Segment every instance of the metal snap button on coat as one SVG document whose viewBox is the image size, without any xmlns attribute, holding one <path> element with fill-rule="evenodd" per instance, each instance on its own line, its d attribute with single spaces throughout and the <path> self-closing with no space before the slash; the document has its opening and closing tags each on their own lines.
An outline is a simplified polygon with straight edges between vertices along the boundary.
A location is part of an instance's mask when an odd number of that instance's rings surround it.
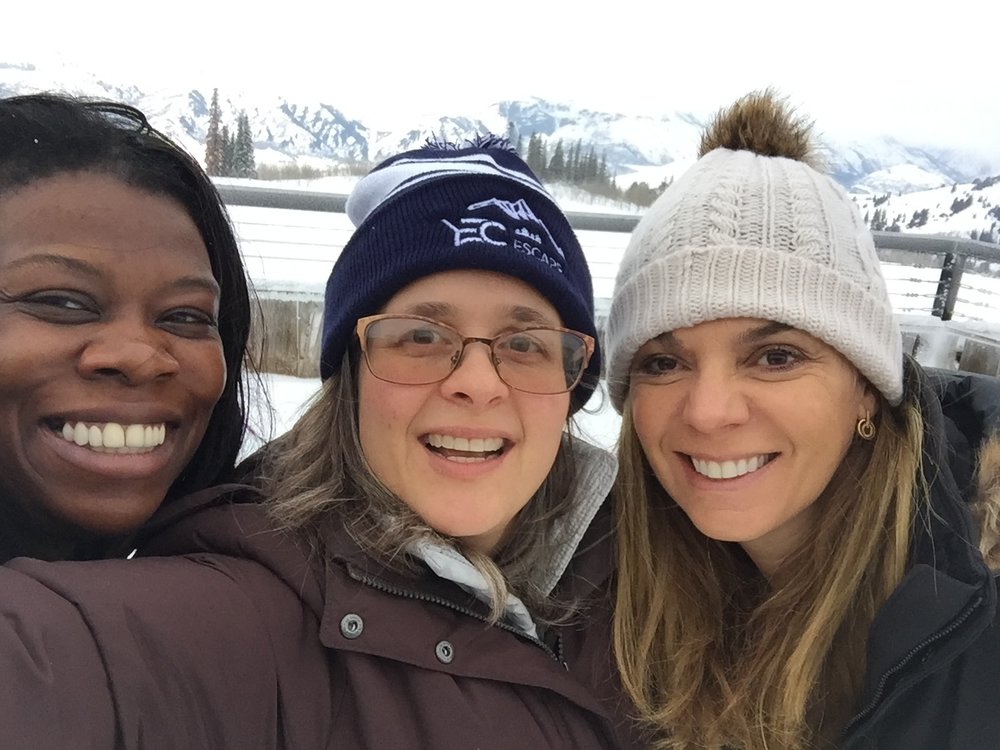
<svg viewBox="0 0 1000 750">
<path fill-rule="evenodd" d="M 340 623 L 340 630 L 343 636 L 348 639 L 356 639 L 362 634 L 364 627 L 364 621 L 358 614 L 350 613 L 344 616 Z"/>
<path fill-rule="evenodd" d="M 435 646 L 435 655 L 441 663 L 447 664 L 451 663 L 454 657 L 454 649 L 451 643 L 446 640 L 442 640 Z"/>
</svg>

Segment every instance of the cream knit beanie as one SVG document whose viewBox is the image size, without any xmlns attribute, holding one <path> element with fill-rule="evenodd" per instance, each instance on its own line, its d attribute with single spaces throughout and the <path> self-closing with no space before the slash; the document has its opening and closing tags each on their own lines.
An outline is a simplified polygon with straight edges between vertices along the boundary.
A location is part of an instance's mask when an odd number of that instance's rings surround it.
<svg viewBox="0 0 1000 750">
<path fill-rule="evenodd" d="M 851 200 L 839 185 L 810 165 L 810 129 L 769 92 L 748 95 L 717 117 L 702 141 L 702 157 L 651 206 L 633 232 L 617 276 L 606 331 L 607 375 L 612 402 L 620 413 L 627 393 L 629 366 L 639 347 L 664 332 L 722 318 L 751 317 L 783 323 L 805 331 L 840 351 L 893 405 L 902 400 L 902 335 L 893 314 L 872 237 Z"/>
</svg>

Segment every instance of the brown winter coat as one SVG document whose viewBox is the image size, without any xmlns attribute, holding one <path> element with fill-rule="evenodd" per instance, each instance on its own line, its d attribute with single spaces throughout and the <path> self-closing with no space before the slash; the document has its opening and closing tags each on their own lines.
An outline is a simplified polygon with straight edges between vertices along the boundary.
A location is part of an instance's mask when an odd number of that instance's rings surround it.
<svg viewBox="0 0 1000 750">
<path fill-rule="evenodd" d="M 327 541 L 334 557 L 327 565 L 286 535 L 273 531 L 259 505 L 225 503 L 206 492 L 170 509 L 175 521 L 143 553 L 190 552 L 186 556 L 80 563 L 47 563 L 21 559 L 0 569 L 0 671 L 5 676 L 0 698 L 0 747 L 126 749 L 401 748 L 504 750 L 615 748 L 605 711 L 587 685 L 608 680 L 611 665 L 605 641 L 583 655 L 579 625 L 553 629 L 542 643 L 485 623 L 483 605 L 455 586 L 428 574 L 415 581 L 387 571 L 359 550 L 341 528 Z M 610 573 L 610 530 L 605 512 L 592 525 L 563 582 L 565 594 L 590 598 Z"/>
</svg>

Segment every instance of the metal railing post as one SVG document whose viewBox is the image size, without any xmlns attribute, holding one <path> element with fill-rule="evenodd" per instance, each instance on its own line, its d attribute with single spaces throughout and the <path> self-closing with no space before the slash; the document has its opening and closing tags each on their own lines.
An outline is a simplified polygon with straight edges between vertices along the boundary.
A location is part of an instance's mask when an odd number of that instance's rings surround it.
<svg viewBox="0 0 1000 750">
<path fill-rule="evenodd" d="M 965 256 L 954 252 L 948 252 L 944 256 L 936 293 L 933 300 L 932 315 L 939 317 L 944 321 L 951 320 L 958 294 L 961 287 Z"/>
</svg>

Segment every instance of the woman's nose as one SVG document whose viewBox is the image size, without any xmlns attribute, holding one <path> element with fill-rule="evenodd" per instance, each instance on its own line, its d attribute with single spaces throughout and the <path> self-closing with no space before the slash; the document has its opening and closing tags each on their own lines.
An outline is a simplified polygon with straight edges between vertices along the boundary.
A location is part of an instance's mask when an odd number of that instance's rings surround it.
<svg viewBox="0 0 1000 750">
<path fill-rule="evenodd" d="M 748 400 L 737 379 L 720 373 L 698 373 L 691 380 L 684 404 L 683 417 L 689 425 L 700 432 L 706 433 L 746 422 L 750 413 Z"/>
<path fill-rule="evenodd" d="M 110 377 L 118 378 L 131 385 L 137 385 L 171 376 L 178 372 L 179 365 L 163 339 L 164 333 L 146 328 L 146 326 L 111 326 L 86 344 L 79 358 L 78 369 L 81 375 L 87 378 Z"/>
<path fill-rule="evenodd" d="M 492 361 L 492 352 L 489 346 L 483 342 L 470 342 L 465 348 L 457 366 L 442 383 L 442 388 L 445 395 L 485 404 L 508 395 L 511 390 L 500 377 Z"/>
</svg>

